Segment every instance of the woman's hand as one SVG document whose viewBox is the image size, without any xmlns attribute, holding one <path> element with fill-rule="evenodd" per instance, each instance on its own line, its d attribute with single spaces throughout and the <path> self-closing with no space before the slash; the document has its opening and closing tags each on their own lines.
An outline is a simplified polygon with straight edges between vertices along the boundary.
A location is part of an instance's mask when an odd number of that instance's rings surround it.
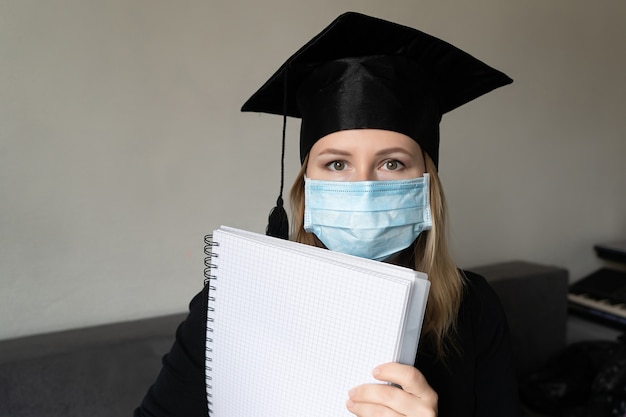
<svg viewBox="0 0 626 417">
<path fill-rule="evenodd" d="M 384 384 L 366 384 L 355 387 L 349 393 L 349 399 L 346 404 L 348 410 L 359 417 L 381 416 L 390 417 L 404 416 L 417 417 L 432 417 L 437 416 L 438 397 L 436 392 L 430 387 L 422 373 L 412 366 L 395 363 L 388 363 L 379 366 L 373 370 L 373 375 L 376 379 L 398 385 L 401 389 L 395 386 Z"/>
</svg>

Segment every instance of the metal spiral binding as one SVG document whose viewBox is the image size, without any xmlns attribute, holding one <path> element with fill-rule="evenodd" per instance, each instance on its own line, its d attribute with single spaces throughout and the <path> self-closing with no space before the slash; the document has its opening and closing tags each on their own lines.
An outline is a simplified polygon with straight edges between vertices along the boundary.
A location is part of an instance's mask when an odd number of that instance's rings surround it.
<svg viewBox="0 0 626 417">
<path fill-rule="evenodd" d="M 213 339 L 211 336 L 213 329 L 211 325 L 214 321 L 212 314 L 215 310 L 211 304 L 215 301 L 215 293 L 217 289 L 215 284 L 217 278 L 214 272 L 219 266 L 213 263 L 213 259 L 218 257 L 218 253 L 213 250 L 220 245 L 212 240 L 212 234 L 204 236 L 204 252 L 206 256 L 204 260 L 205 269 L 204 270 L 204 284 L 207 291 L 207 317 L 205 353 L 205 379 L 208 409 L 209 415 L 213 413 L 212 408 L 213 404 L 212 399 L 212 357 L 213 348 L 212 347 Z"/>
<path fill-rule="evenodd" d="M 205 276 L 204 284 L 206 285 L 210 283 L 210 281 L 218 279 L 212 273 L 212 269 L 217 269 L 217 265 L 212 264 L 212 258 L 218 257 L 218 254 L 213 251 L 213 247 L 219 246 L 219 242 L 212 242 L 212 234 L 204 235 L 204 241 L 205 245 L 204 248 L 204 252 L 206 256 L 204 262 L 205 267 L 204 272 L 204 278 Z"/>
</svg>

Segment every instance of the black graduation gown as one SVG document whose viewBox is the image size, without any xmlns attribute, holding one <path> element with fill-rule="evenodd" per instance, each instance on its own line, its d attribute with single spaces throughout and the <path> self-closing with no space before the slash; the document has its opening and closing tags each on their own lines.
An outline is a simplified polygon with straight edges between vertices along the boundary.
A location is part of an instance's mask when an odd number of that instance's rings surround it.
<svg viewBox="0 0 626 417">
<path fill-rule="evenodd" d="M 458 351 L 451 351 L 444 362 L 433 360 L 428 351 L 418 354 L 415 365 L 424 375 L 439 397 L 439 417 L 516 417 L 520 415 L 507 323 L 498 298 L 483 278 L 467 271 L 467 283 L 458 317 Z M 162 369 L 156 381 L 149 389 L 140 407 L 135 410 L 134 417 L 206 417 L 208 413 L 204 374 L 206 310 L 206 290 L 202 290 L 190 303 L 190 313 L 184 322 L 177 329 L 175 341 L 170 352 L 164 356 Z"/>
<path fill-rule="evenodd" d="M 482 276 L 465 271 L 468 281 L 458 316 L 457 351 L 450 349 L 444 364 L 440 361 L 434 361 L 428 352 L 421 352 L 417 355 L 415 365 L 424 375 L 439 397 L 439 417 L 517 417 L 521 415 L 518 396 L 514 365 L 512 361 L 509 331 L 505 316 L 498 297 Z"/>
</svg>

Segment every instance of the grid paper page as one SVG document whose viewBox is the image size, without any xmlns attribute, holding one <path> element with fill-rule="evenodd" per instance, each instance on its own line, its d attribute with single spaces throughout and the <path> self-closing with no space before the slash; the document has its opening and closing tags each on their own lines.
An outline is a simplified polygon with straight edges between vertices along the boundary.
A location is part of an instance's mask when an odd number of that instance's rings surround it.
<svg viewBox="0 0 626 417">
<path fill-rule="evenodd" d="M 213 251 L 219 255 L 213 261 L 217 266 L 211 301 L 213 324 L 211 355 L 212 415 L 219 417 L 332 416 L 352 416 L 345 408 L 348 390 L 356 385 L 375 381 L 369 374 L 376 365 L 397 359 L 399 336 L 410 291 L 409 282 L 380 279 L 378 275 L 335 263 L 322 261 L 318 258 L 237 237 L 217 230 L 213 239 L 220 244 Z"/>
<path fill-rule="evenodd" d="M 401 363 L 413 365 L 414 363 L 430 287 L 427 274 L 403 267 L 382 262 L 378 262 L 310 246 L 303 246 L 296 243 L 226 226 L 221 226 L 220 230 L 255 240 L 261 241 L 265 244 L 278 246 L 288 249 L 301 251 L 305 250 L 308 256 L 318 256 L 330 262 L 334 260 L 341 263 L 359 266 L 367 265 L 367 270 L 376 271 L 386 275 L 388 279 L 410 280 L 413 284 L 411 297 L 405 319 L 402 343 L 397 361 Z"/>
</svg>

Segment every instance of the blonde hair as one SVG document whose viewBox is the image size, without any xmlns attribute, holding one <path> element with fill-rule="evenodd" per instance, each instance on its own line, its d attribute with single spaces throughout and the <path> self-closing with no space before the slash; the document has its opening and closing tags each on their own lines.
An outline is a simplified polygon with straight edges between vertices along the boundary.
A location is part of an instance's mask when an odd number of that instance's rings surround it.
<svg viewBox="0 0 626 417">
<path fill-rule="evenodd" d="M 432 217 L 432 228 L 428 231 L 422 232 L 413 246 L 413 251 L 403 256 L 405 266 L 427 273 L 431 284 L 422 331 L 420 346 L 424 347 L 424 341 L 437 357 L 443 359 L 448 349 L 456 349 L 454 338 L 456 331 L 456 320 L 460 306 L 464 283 L 463 277 L 453 261 L 448 248 L 446 227 L 447 212 L 444 194 L 434 163 L 428 155 L 424 153 L 426 170 L 430 175 L 430 198 Z M 294 241 L 315 246 L 324 246 L 314 234 L 306 232 L 303 227 L 304 211 L 304 180 L 308 159 L 307 155 L 293 185 L 290 193 L 292 217 L 292 236 Z"/>
</svg>

